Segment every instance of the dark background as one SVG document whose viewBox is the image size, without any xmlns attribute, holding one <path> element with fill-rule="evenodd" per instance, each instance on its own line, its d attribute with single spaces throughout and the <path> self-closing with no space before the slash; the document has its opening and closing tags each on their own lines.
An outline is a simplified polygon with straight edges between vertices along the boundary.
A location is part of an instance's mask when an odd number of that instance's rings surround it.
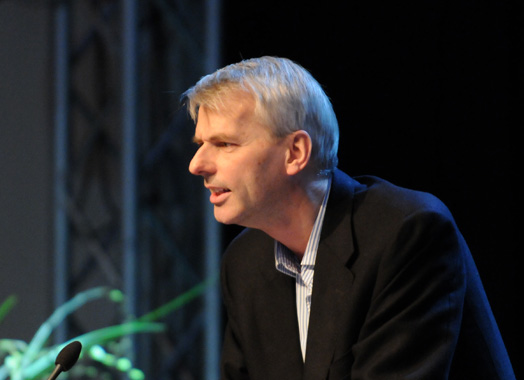
<svg viewBox="0 0 524 380">
<path fill-rule="evenodd" d="M 517 305 L 522 296 L 516 279 L 519 267 L 520 201 L 521 151 L 523 63 L 522 59 L 523 17 L 522 0 L 388 1 L 347 1 L 314 3 L 289 1 L 223 0 L 223 64 L 265 54 L 290 57 L 309 69 L 332 98 L 341 126 L 340 168 L 352 175 L 375 174 L 400 185 L 435 193 L 450 207 L 472 250 L 517 374 L 522 373 L 518 345 L 521 315 Z M 43 0 L 0 0 L 0 152 L 0 303 L 13 293 L 20 297 L 17 306 L 0 325 L 0 337 L 28 340 L 53 310 L 53 192 L 53 6 L 58 2 Z M 96 17 L 95 8 L 110 1 L 73 2 L 80 9 L 92 6 L 92 11 L 76 16 L 76 21 L 88 24 Z M 79 75 L 89 92 L 99 88 L 91 79 L 92 62 L 83 61 L 81 73 L 87 73 L 85 78 Z M 170 1 L 175 6 L 199 7 L 200 2 Z M 204 17 L 199 13 L 200 19 L 191 21 L 196 30 L 204 26 Z M 225 230 L 226 243 L 239 228 L 230 227 Z M 109 65 L 106 73 L 109 78 L 114 67 Z M 162 83 L 172 91 L 171 83 Z"/>
<path fill-rule="evenodd" d="M 520 315 L 517 306 L 521 292 L 517 284 L 520 224 L 517 214 L 520 203 L 518 192 L 522 167 L 519 161 L 521 149 L 523 64 L 522 60 L 523 8 L 519 1 L 364 1 L 315 2 L 271 0 L 262 2 L 252 1 L 224 0 L 224 64 L 262 55 L 275 55 L 293 59 L 310 71 L 323 86 L 332 101 L 339 120 L 341 136 L 338 167 L 352 175 L 369 174 L 380 176 L 402 186 L 430 192 L 442 199 L 451 210 L 473 253 L 518 378 L 521 367 L 517 356 Z M 239 227 L 226 227 L 226 242 L 239 231 Z"/>
</svg>

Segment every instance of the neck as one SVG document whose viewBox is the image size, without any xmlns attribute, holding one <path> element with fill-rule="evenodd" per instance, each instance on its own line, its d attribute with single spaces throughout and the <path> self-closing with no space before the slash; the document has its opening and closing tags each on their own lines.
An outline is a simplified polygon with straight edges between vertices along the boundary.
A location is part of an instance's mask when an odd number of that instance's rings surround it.
<svg viewBox="0 0 524 380">
<path fill-rule="evenodd" d="M 317 216 L 328 186 L 328 178 L 321 178 L 307 183 L 307 185 L 297 185 L 292 191 L 290 196 L 284 201 L 281 217 L 278 222 L 273 224 L 268 228 L 263 231 L 284 245 L 289 249 L 300 259 L 303 257 Z"/>
</svg>

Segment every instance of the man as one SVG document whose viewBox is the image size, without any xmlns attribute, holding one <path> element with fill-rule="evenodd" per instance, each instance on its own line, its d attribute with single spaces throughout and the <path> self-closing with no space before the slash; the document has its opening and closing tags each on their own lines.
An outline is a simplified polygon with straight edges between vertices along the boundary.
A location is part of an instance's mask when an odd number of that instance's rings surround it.
<svg viewBox="0 0 524 380">
<path fill-rule="evenodd" d="M 376 177 L 351 178 L 337 169 L 338 125 L 331 104 L 319 85 L 305 69 L 287 59 L 264 57 L 230 65 L 203 78 L 185 93 L 189 111 L 196 124 L 194 140 L 199 146 L 189 166 L 190 173 L 202 176 L 218 221 L 247 227 L 231 244 L 224 255 L 221 276 L 222 290 L 228 317 L 221 362 L 221 378 L 262 380 L 327 379 L 514 379 L 510 363 L 469 251 L 448 210 L 439 200 L 428 194 L 400 188 Z"/>
</svg>

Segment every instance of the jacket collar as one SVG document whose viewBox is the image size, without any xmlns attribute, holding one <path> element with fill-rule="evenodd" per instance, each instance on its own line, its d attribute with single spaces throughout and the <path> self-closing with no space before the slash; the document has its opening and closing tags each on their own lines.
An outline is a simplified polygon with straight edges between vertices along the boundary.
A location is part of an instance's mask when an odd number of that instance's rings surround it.
<svg viewBox="0 0 524 380">
<path fill-rule="evenodd" d="M 340 170 L 336 169 L 333 174 L 331 187 L 319 245 L 319 251 L 328 251 L 332 254 L 335 254 L 342 263 L 346 263 L 353 252 L 353 236 L 347 232 L 353 230 L 351 225 L 352 221 L 353 203 L 354 195 L 363 185 Z M 278 273 L 274 264 L 274 255 L 269 255 L 266 260 L 271 260 L 272 265 L 260 267 L 266 277 L 269 281 Z M 264 243 L 265 249 L 272 249 L 274 253 L 274 240 L 268 235 L 259 230 L 260 237 Z M 345 249 L 337 249 L 342 246 Z M 318 262 L 318 253 L 317 255 L 317 264 Z"/>
</svg>

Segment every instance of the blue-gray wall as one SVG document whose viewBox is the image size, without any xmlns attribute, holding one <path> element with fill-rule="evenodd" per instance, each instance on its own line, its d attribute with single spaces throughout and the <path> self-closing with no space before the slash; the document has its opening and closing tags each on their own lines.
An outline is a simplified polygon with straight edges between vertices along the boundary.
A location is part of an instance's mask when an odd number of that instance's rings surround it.
<svg viewBox="0 0 524 380">
<path fill-rule="evenodd" d="M 51 309 L 52 293 L 50 277 L 52 273 L 52 206 L 51 202 L 52 158 L 51 152 L 52 134 L 51 114 L 52 106 L 50 68 L 49 60 L 51 56 L 49 7 L 37 2 L 9 0 L 0 2 L 0 303 L 10 295 L 17 295 L 18 303 L 0 324 L 0 338 L 30 339 L 40 324 L 48 315 Z"/>
</svg>

